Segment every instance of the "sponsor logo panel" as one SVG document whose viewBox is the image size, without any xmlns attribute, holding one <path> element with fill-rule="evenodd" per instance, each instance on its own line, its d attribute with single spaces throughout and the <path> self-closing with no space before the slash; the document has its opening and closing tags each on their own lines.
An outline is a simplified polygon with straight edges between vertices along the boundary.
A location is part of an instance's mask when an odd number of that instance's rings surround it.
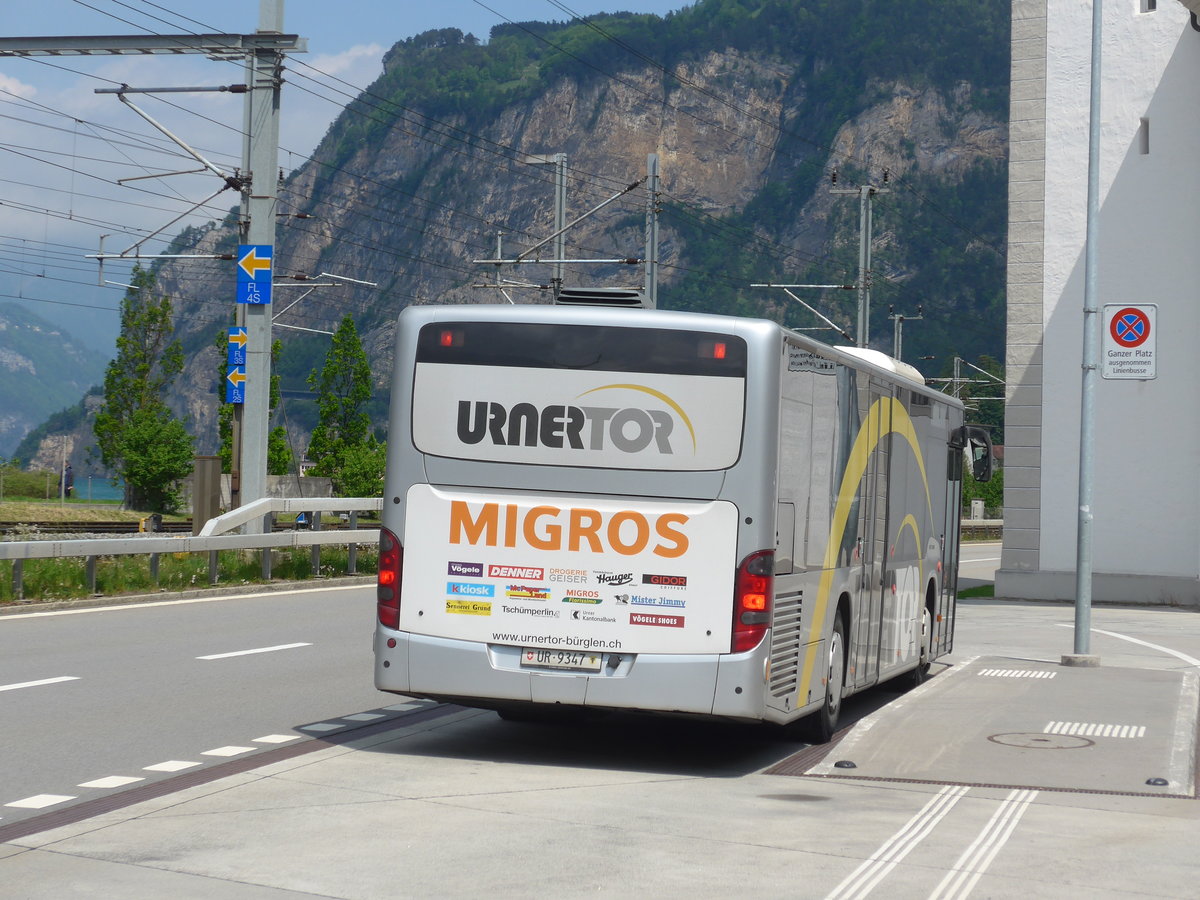
<svg viewBox="0 0 1200 900">
<path fill-rule="evenodd" d="M 541 618 L 560 618 L 560 610 L 545 607 L 528 607 L 514 606 L 502 603 L 501 608 L 504 613 L 536 617 Z"/>
<path fill-rule="evenodd" d="M 549 590 L 536 586 L 517 584 L 508 584 L 505 589 L 505 595 L 510 599 L 515 599 L 545 601 L 550 599 L 551 594 Z"/>
<path fill-rule="evenodd" d="M 644 574 L 642 578 L 642 584 L 647 585 L 651 585 L 662 588 L 686 588 L 688 583 L 687 576 L 658 574 Z"/>
<path fill-rule="evenodd" d="M 614 624 L 618 621 L 615 616 L 604 615 L 592 610 L 586 609 L 573 609 L 571 612 L 571 619 L 578 621 L 592 623 Z"/>
<path fill-rule="evenodd" d="M 613 587 L 627 585 L 634 583 L 634 576 L 632 572 L 627 572 L 619 573 L 607 571 L 597 571 L 593 573 L 596 581 L 600 584 Z"/>
<path fill-rule="evenodd" d="M 652 613 L 630 613 L 629 618 L 630 625 L 640 625 L 682 628 L 685 622 L 685 617 Z"/>
<path fill-rule="evenodd" d="M 482 577 L 483 573 L 483 565 L 479 563 L 450 561 L 447 568 L 447 574 L 456 577 Z"/>
<path fill-rule="evenodd" d="M 598 591 L 572 591 L 563 597 L 562 603 L 570 603 L 592 605 L 599 605 L 604 602 Z"/>
<path fill-rule="evenodd" d="M 540 581 L 544 579 L 544 569 L 540 567 L 532 567 L 490 564 L 488 568 L 488 577 L 504 579 L 516 579 L 534 581 Z"/>
<path fill-rule="evenodd" d="M 448 582 L 446 586 L 446 593 L 458 596 L 485 597 L 493 597 L 495 594 L 495 589 L 493 585 L 455 582 Z"/>
<path fill-rule="evenodd" d="M 480 601 L 446 599 L 445 604 L 446 612 L 451 614 L 483 616 L 491 616 L 492 602 Z"/>
<path fill-rule="evenodd" d="M 686 606 L 686 600 L 676 598 L 657 596 L 650 596 L 633 594 L 629 596 L 629 605 L 664 607 L 683 608 Z"/>
<path fill-rule="evenodd" d="M 571 583 L 577 584 L 586 583 L 588 575 L 587 571 L 580 569 L 558 568 L 549 568 L 548 580 L 552 582 Z"/>
</svg>

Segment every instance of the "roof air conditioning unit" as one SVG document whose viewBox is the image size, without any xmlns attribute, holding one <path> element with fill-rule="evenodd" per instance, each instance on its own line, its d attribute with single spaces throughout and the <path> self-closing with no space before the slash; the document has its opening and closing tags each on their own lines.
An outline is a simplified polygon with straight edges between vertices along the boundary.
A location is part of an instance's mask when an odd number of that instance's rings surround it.
<svg viewBox="0 0 1200 900">
<path fill-rule="evenodd" d="M 625 308 L 645 308 L 645 297 L 643 291 L 633 288 L 575 287 L 564 287 L 559 290 L 555 299 L 555 305 L 580 306 L 601 306 Z"/>
</svg>

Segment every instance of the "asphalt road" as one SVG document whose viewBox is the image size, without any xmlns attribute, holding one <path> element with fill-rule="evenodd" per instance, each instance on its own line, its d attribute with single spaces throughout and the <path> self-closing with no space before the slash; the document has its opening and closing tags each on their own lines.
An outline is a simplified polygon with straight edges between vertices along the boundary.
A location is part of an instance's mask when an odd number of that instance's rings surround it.
<svg viewBox="0 0 1200 900">
<path fill-rule="evenodd" d="M 161 779 L 177 772 L 229 758 L 206 752 L 220 749 L 234 757 L 262 751 L 313 732 L 302 728 L 329 720 L 340 727 L 355 724 L 347 715 L 368 715 L 377 708 L 400 700 L 377 692 L 372 685 L 371 637 L 374 624 L 374 588 L 362 586 L 4 616 L 0 620 L 0 823 L 6 824 L 74 801 L 66 800 L 44 806 L 10 807 L 8 803 L 44 796 L 88 799 L 102 789 L 79 786 L 100 779 Z"/>
<path fill-rule="evenodd" d="M 348 745 L 339 745 L 0 845 L 0 880 L 14 896 L 59 898 L 79 889 L 127 897 L 328 897 L 599 895 L 864 897 L 1157 897 L 1192 898 L 1200 876 L 1194 850 L 1200 806 L 1176 786 L 1153 788 L 1146 777 L 1195 770 L 1195 724 L 1200 616 L 1195 610 L 1096 607 L 1090 638 L 1103 668 L 1056 672 L 1058 657 L 1072 649 L 1073 613 L 1069 605 L 979 599 L 961 602 L 955 651 L 926 686 L 907 694 L 886 687 L 849 699 L 844 710 L 850 723 L 869 715 L 817 769 L 778 772 L 775 765 L 804 746 L 775 731 L 714 723 L 619 716 L 567 728 L 508 723 L 487 712 L 438 707 Z M 0 713 L 5 797 L 87 796 L 86 782 L 108 777 L 171 777 L 138 768 L 158 760 L 206 761 L 205 750 L 253 746 L 259 737 L 301 735 L 312 722 L 346 723 L 389 702 L 370 687 L 370 587 L 31 618 L 0 617 Z M 1050 718 L 1145 726 L 1145 739 L 1094 738 L 1092 749 L 1055 749 L 1040 732 Z M 964 545 L 963 576 L 986 580 L 998 562 L 997 544 Z M 0 799 L 0 827 L 35 812 Z M 1087 786 L 1112 774 L 1134 779 L 1105 791 Z M 861 778 L 833 763 L 857 758 Z M 43 777 L 8 788 L 27 768 Z M 993 741 L 1005 736 L 1027 739 L 1029 748 Z M 16 683 L 74 677 L 5 690 Z M 1169 697 L 1163 685 L 1188 688 Z"/>
</svg>

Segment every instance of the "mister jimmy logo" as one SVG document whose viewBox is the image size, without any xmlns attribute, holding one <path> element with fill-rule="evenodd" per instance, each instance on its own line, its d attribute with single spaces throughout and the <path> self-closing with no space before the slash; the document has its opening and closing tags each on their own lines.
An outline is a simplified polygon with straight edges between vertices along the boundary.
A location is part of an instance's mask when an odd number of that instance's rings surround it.
<svg viewBox="0 0 1200 900">
<path fill-rule="evenodd" d="M 472 445 L 487 442 L 499 446 L 545 447 L 559 449 L 606 451 L 611 449 L 630 454 L 648 451 L 671 456 L 680 438 L 672 439 L 678 423 L 689 433 L 692 453 L 696 452 L 696 435 L 690 417 L 674 399 L 657 389 L 638 384 L 609 384 L 584 392 L 579 398 L 612 390 L 637 392 L 658 400 L 665 408 L 620 407 L 553 404 L 539 407 L 529 401 L 510 404 L 483 400 L 459 400 L 457 411 L 457 436 L 462 443 Z"/>
</svg>

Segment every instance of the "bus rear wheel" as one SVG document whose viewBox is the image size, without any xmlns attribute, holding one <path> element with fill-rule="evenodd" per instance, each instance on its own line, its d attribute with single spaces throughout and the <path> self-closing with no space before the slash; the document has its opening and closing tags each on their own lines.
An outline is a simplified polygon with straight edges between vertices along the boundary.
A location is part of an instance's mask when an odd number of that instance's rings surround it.
<svg viewBox="0 0 1200 900">
<path fill-rule="evenodd" d="M 911 688 L 919 686 L 927 680 L 931 668 L 933 620 L 931 608 L 927 604 L 923 609 L 921 623 L 919 658 L 917 667 L 906 676 L 907 686 Z"/>
<path fill-rule="evenodd" d="M 821 709 L 808 717 L 807 730 L 810 743 L 828 743 L 836 732 L 840 713 L 845 680 L 846 660 L 845 626 L 842 614 L 838 612 L 828 646 L 826 673 L 825 695 Z"/>
</svg>

